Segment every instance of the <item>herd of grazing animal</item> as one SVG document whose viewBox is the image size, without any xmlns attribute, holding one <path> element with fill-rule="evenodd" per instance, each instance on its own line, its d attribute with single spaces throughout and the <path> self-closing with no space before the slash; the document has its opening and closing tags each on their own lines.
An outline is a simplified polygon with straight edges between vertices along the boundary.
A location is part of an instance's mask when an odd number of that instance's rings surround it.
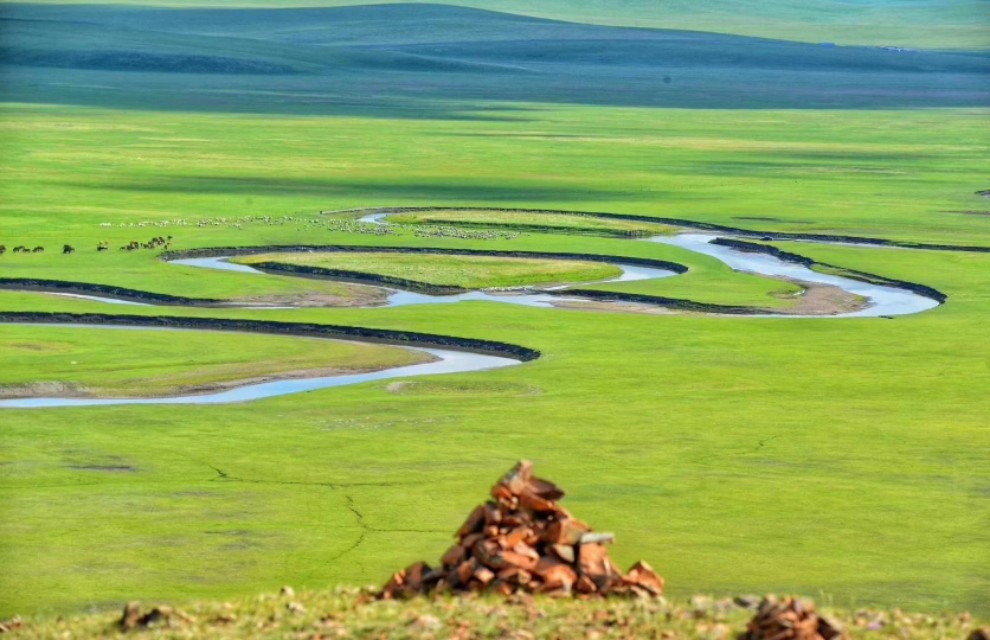
<svg viewBox="0 0 990 640">
<path fill-rule="evenodd" d="M 28 247 L 23 245 L 19 245 L 12 248 L 12 253 L 41 253 L 45 251 L 45 248 L 42 246 L 37 246 L 33 248 Z M 7 246 L 0 244 L 0 256 L 7 252 Z"/>
<path fill-rule="evenodd" d="M 131 241 L 126 245 L 121 246 L 119 250 L 126 251 L 131 251 L 141 249 L 154 249 L 160 247 L 167 249 L 171 248 L 171 244 L 173 237 L 170 235 L 166 237 L 159 236 L 151 238 L 148 242 Z M 11 249 L 11 253 L 44 253 L 45 247 L 41 246 L 37 246 L 33 248 L 23 245 L 18 245 Z M 96 250 L 99 252 L 104 252 L 109 250 L 109 242 L 105 240 L 98 243 Z M 63 244 L 62 253 L 66 255 L 74 253 L 77 250 L 71 245 L 67 244 Z M 8 250 L 6 245 L 0 243 L 0 255 L 5 254 Z"/>
</svg>

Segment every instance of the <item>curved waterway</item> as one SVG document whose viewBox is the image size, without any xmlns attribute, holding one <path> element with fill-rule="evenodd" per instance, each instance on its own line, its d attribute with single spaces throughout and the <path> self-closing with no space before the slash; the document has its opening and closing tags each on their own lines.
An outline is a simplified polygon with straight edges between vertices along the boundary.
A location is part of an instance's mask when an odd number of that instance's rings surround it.
<svg viewBox="0 0 990 640">
<path fill-rule="evenodd" d="M 70 407 L 131 404 L 217 404 L 241 402 L 392 378 L 479 371 L 520 364 L 522 360 L 444 349 L 402 347 L 426 352 L 439 359 L 433 362 L 350 375 L 281 380 L 242 386 L 213 393 L 167 397 L 140 398 L 26 398 L 0 400 L 0 408 Z M 939 301 L 904 288 L 875 284 L 841 276 L 816 272 L 802 264 L 784 260 L 769 254 L 743 251 L 736 248 L 712 243 L 718 236 L 700 233 L 683 233 L 678 235 L 651 237 L 645 241 L 671 245 L 718 259 L 734 270 L 802 282 L 830 285 L 868 300 L 868 307 L 856 311 L 829 315 L 759 314 L 753 317 L 798 318 L 819 318 L 886 317 L 916 313 L 938 306 Z M 387 288 L 391 291 L 388 301 L 390 307 L 420 304 L 447 304 L 465 301 L 486 301 L 531 306 L 548 307 L 563 301 L 584 299 L 526 290 L 502 292 L 472 291 L 461 294 L 441 296 Z M 623 270 L 619 277 L 585 285 L 671 277 L 676 274 L 668 270 L 625 264 L 619 258 L 612 264 Z M 264 273 L 249 266 L 230 262 L 230 256 L 171 260 L 173 264 L 254 274 Z M 385 219 L 388 214 L 373 214 L 360 218 L 361 223 L 388 224 Z M 77 294 L 63 294 L 117 304 L 128 303 L 119 299 Z M 546 291 L 563 291 L 581 284 L 570 284 L 547 288 Z M 57 326 L 80 328 L 92 326 L 66 323 Z"/>
<path fill-rule="evenodd" d="M 434 295 L 385 287 L 390 292 L 386 306 L 393 307 L 426 304 L 448 304 L 466 301 L 485 301 L 539 307 L 550 307 L 557 302 L 580 299 L 542 293 L 533 293 L 527 288 L 494 292 L 479 290 L 450 295 Z M 546 287 L 547 291 L 559 291 L 574 287 L 592 284 L 599 284 L 664 278 L 678 275 L 674 272 L 664 269 L 615 262 L 609 264 L 620 269 L 622 273 L 614 278 L 594 282 L 576 283 Z M 263 274 L 265 273 L 246 265 L 234 263 L 229 261 L 233 256 L 219 256 L 210 258 L 177 259 L 169 262 L 173 264 L 246 273 Z"/>
<path fill-rule="evenodd" d="M 199 405 L 236 403 L 394 378 L 483 371 L 521 364 L 520 359 L 445 349 L 414 347 L 397 347 L 430 354 L 438 359 L 432 362 L 391 368 L 377 371 L 346 375 L 287 379 L 245 385 L 210 393 L 162 397 L 110 398 L 81 398 L 37 397 L 0 400 L 0 408 L 39 408 L 150 404 L 195 404 Z M 62 328 L 87 329 L 117 329 L 138 330 L 137 327 L 61 323 L 50 325 Z M 185 329 L 167 329 L 141 326 L 142 331 L 150 330 L 183 331 Z"/>
<path fill-rule="evenodd" d="M 918 313 L 938 306 L 940 302 L 907 289 L 876 284 L 841 276 L 817 272 L 802 264 L 783 260 L 770 254 L 747 252 L 734 248 L 712 243 L 719 235 L 696 233 L 682 233 L 674 236 L 655 236 L 644 240 L 651 242 L 671 245 L 716 258 L 734 270 L 772 277 L 784 278 L 802 283 L 822 284 L 836 287 L 867 300 L 867 306 L 860 310 L 836 314 L 752 314 L 748 317 L 817 318 L 888 317 Z M 361 217 L 358 221 L 368 224 L 387 225 L 387 213 L 373 213 Z M 828 242 L 817 240 L 818 244 L 853 245 L 846 242 Z M 882 245 L 864 245 L 856 244 L 852 246 L 880 247 Z M 654 275 L 629 279 L 648 279 Z M 561 288 L 569 288 L 577 285 L 568 285 Z M 613 281 L 624 281 L 623 277 Z"/>
<path fill-rule="evenodd" d="M 767 314 L 758 317 L 821 318 L 874 317 L 913 314 L 939 306 L 938 301 L 906 289 L 876 284 L 836 275 L 820 273 L 798 263 L 786 261 L 769 254 L 746 252 L 734 248 L 711 243 L 719 236 L 705 234 L 685 233 L 673 236 L 657 236 L 646 240 L 652 242 L 672 245 L 716 258 L 734 270 L 776 277 L 781 277 L 801 282 L 823 284 L 837 287 L 847 292 L 868 299 L 868 307 L 855 311 L 830 315 L 789 315 Z"/>
</svg>

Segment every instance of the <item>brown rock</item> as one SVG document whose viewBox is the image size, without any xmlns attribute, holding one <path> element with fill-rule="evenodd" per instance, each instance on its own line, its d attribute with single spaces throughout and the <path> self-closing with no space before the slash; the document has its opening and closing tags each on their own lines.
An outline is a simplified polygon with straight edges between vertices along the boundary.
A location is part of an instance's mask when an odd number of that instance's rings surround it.
<svg viewBox="0 0 990 640">
<path fill-rule="evenodd" d="M 554 521 L 547 529 L 545 538 L 548 543 L 557 544 L 573 545 L 579 542 L 583 534 L 589 532 L 591 528 L 585 523 L 574 518 L 566 517 Z"/>
<path fill-rule="evenodd" d="M 458 566 L 456 574 L 460 584 L 464 585 L 468 584 L 478 565 L 474 559 L 463 562 Z"/>
<path fill-rule="evenodd" d="M 478 567 L 473 574 L 474 579 L 484 585 L 487 585 L 495 579 L 495 573 L 485 567 Z"/>
<path fill-rule="evenodd" d="M 487 502 L 483 507 L 485 524 L 490 526 L 493 525 L 497 525 L 501 523 L 503 516 L 502 511 L 494 502 Z"/>
<path fill-rule="evenodd" d="M 410 589 L 419 590 L 423 584 L 425 574 L 430 571 L 430 567 L 423 562 L 416 562 L 408 567 L 406 570 L 406 584 Z"/>
<path fill-rule="evenodd" d="M 500 486 L 506 488 L 510 494 L 518 496 L 530 482 L 532 478 L 532 463 L 527 460 L 520 460 L 499 482 L 496 486 Z"/>
<path fill-rule="evenodd" d="M 570 593 L 573 585 L 577 580 L 577 573 L 569 566 L 562 563 L 556 563 L 545 570 L 542 576 L 543 580 L 542 591 L 553 591 L 560 590 L 566 593 Z"/>
<path fill-rule="evenodd" d="M 501 571 L 497 575 L 498 579 L 510 583 L 520 585 L 528 585 L 532 580 L 532 573 L 518 567 L 510 567 Z"/>
<path fill-rule="evenodd" d="M 620 577 L 618 570 L 609 558 L 606 546 L 599 544 L 585 544 L 578 547 L 578 563 L 579 573 L 589 577 L 596 585 L 599 591 L 607 591 Z"/>
<path fill-rule="evenodd" d="M 474 509 L 455 534 L 459 542 L 443 553 L 440 567 L 432 569 L 424 563 L 413 564 L 393 576 L 378 595 L 382 598 L 403 598 L 422 593 L 466 592 L 493 592 L 507 595 L 540 591 L 555 596 L 577 595 L 586 598 L 594 594 L 657 597 L 663 592 L 663 580 L 647 563 L 637 563 L 624 578 L 609 558 L 603 543 L 615 540 L 611 534 L 593 533 L 590 526 L 574 517 L 556 502 L 565 493 L 553 483 L 533 476 L 532 463 L 521 461 L 492 487 L 490 500 Z M 794 618 L 790 626 L 810 627 L 804 618 Z"/>
<path fill-rule="evenodd" d="M 786 597 L 782 602 L 773 596 L 767 596 L 760 604 L 757 613 L 747 626 L 747 631 L 739 636 L 739 640 L 831 640 L 845 636 L 836 625 L 817 614 L 813 602 Z"/>
<path fill-rule="evenodd" d="M 648 563 L 641 561 L 632 566 L 625 577 L 626 581 L 648 591 L 651 595 L 658 596 L 662 595 L 664 587 L 664 581 L 662 577 L 658 575 Z"/>
<path fill-rule="evenodd" d="M 576 554 L 573 546 L 564 544 L 554 544 L 549 547 L 550 551 L 561 560 L 569 564 L 574 564 L 576 560 Z"/>
<path fill-rule="evenodd" d="M 170 627 L 177 621 L 192 622 L 191 618 L 180 611 L 164 605 L 152 609 L 146 613 L 142 615 L 139 602 L 130 602 L 125 605 L 122 616 L 118 624 L 122 631 L 129 631 L 134 629 L 151 627 L 163 623 Z"/>
<path fill-rule="evenodd" d="M 137 627 L 138 621 L 141 617 L 140 602 L 133 601 L 125 604 L 119 625 L 122 630 L 129 630 Z"/>
<path fill-rule="evenodd" d="M 480 540 L 473 548 L 473 554 L 476 559 L 483 564 L 495 570 L 500 570 L 513 563 L 503 556 L 506 552 L 504 552 L 495 540 Z"/>
<path fill-rule="evenodd" d="M 507 550 L 501 555 L 507 565 L 520 568 L 529 571 L 534 571 L 538 563 L 538 558 L 533 557 L 535 554 L 525 554 L 511 550 Z"/>
<path fill-rule="evenodd" d="M 469 534 L 480 531 L 484 522 L 485 511 L 483 506 L 477 506 L 471 513 L 460 528 L 456 534 L 459 539 Z"/>
<path fill-rule="evenodd" d="M 559 500 L 565 496 L 565 492 L 553 483 L 533 476 L 528 483 L 527 487 L 531 492 L 540 497 L 549 500 Z"/>
<path fill-rule="evenodd" d="M 575 588 L 578 593 L 585 594 L 592 594 L 597 592 L 597 585 L 588 576 L 580 575 L 575 584 Z"/>
<path fill-rule="evenodd" d="M 523 543 L 530 539 L 533 535 L 533 531 L 529 527 L 519 526 L 508 532 L 504 538 L 504 546 L 507 548 L 511 548 Z"/>
<path fill-rule="evenodd" d="M 495 580 L 490 586 L 490 590 L 493 592 L 503 596 L 511 596 L 515 591 L 516 587 L 509 583 L 501 580 Z"/>
<path fill-rule="evenodd" d="M 539 513 L 550 513 L 555 512 L 558 508 L 554 501 L 543 498 L 533 493 L 529 489 L 525 489 L 518 494 L 519 504 L 521 508 L 530 510 Z"/>
<path fill-rule="evenodd" d="M 466 551 L 464 547 L 460 545 L 453 545 L 444 555 L 441 561 L 444 567 L 456 567 L 462 562 L 463 562 L 466 556 Z"/>
<path fill-rule="evenodd" d="M 21 628 L 23 625 L 23 620 L 19 616 L 15 616 L 8 620 L 0 621 L 0 633 L 9 633 Z"/>
<path fill-rule="evenodd" d="M 484 535 L 481 533 L 473 533 L 465 536 L 461 539 L 460 545 L 466 549 L 471 549 L 479 542 L 484 539 Z"/>
</svg>

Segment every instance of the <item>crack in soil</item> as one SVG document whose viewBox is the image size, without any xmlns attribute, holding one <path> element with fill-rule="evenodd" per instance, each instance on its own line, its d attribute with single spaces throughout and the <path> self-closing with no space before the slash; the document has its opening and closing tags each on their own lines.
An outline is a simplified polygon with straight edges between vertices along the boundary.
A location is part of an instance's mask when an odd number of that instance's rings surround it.
<svg viewBox="0 0 990 640">
<path fill-rule="evenodd" d="M 371 530 L 365 522 L 363 513 L 355 506 L 353 498 L 349 495 L 345 495 L 345 505 L 349 511 L 353 514 L 356 522 L 360 529 L 360 533 L 356 541 L 350 546 L 331 558 L 329 562 L 333 563 L 339 560 L 344 556 L 356 550 L 364 541 L 367 535 Z M 358 563 L 358 567 L 363 570 L 362 564 Z"/>
<path fill-rule="evenodd" d="M 212 465 L 206 465 L 218 474 L 210 481 L 224 481 L 245 483 L 252 484 L 264 484 L 298 486 L 307 486 L 326 487 L 332 490 L 340 488 L 355 487 L 387 487 L 408 485 L 414 483 L 390 482 L 355 482 L 351 483 L 331 482 L 316 482 L 285 480 L 277 480 L 246 478 L 232 476 L 228 473 Z"/>
</svg>

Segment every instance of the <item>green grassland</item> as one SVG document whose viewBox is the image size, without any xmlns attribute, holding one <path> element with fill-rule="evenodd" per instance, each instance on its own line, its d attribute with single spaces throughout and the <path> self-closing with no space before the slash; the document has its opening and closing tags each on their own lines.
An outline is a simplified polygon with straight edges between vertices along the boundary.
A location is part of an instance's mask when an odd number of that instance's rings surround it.
<svg viewBox="0 0 990 640">
<path fill-rule="evenodd" d="M 622 270 L 611 265 L 569 260 L 545 260 L 480 256 L 400 255 L 383 253 L 359 253 L 309 254 L 263 254 L 234 260 L 249 265 L 264 262 L 311 266 L 385 275 L 433 284 L 454 286 L 472 289 L 542 285 L 603 280 L 619 276 Z"/>
<path fill-rule="evenodd" d="M 671 226 L 652 223 L 617 219 L 608 219 L 571 215 L 548 215 L 541 213 L 529 214 L 522 212 L 472 211 L 445 211 L 411 212 L 397 214 L 389 216 L 389 222 L 396 224 L 429 224 L 438 225 L 455 224 L 460 227 L 473 226 L 520 229 L 525 231 L 536 230 L 571 233 L 585 233 L 598 235 L 633 236 L 657 235 L 674 232 Z"/>
<path fill-rule="evenodd" d="M 600 530 L 617 532 L 614 555 L 622 566 L 644 557 L 666 576 L 673 598 L 695 593 L 797 592 L 830 598 L 836 605 L 971 609 L 987 616 L 987 369 L 988 254 L 794 245 L 780 245 L 835 264 L 930 285 L 950 295 L 946 306 L 898 319 L 803 320 L 619 314 L 474 303 L 380 309 L 340 308 L 269 310 L 135 308 L 128 312 L 335 323 L 501 340 L 541 350 L 541 359 L 505 370 L 419 379 L 407 386 L 374 383 L 236 405 L 201 407 L 107 407 L 3 411 L 0 471 L 0 615 L 116 608 L 121 601 L 236 597 L 288 582 L 298 587 L 376 583 L 415 559 L 437 560 L 461 521 L 497 476 L 522 456 L 568 491 L 565 506 Z M 569 251 L 668 259 L 690 266 L 689 274 L 656 283 L 693 299 L 756 304 L 782 284 L 730 272 L 713 261 L 673 247 L 615 238 L 527 233 L 495 239 L 423 237 L 408 229 L 389 234 L 339 225 L 315 212 L 366 206 L 510 206 L 654 214 L 773 231 L 861 234 L 913 241 L 990 245 L 986 200 L 973 193 L 986 187 L 986 111 L 678 111 L 518 105 L 518 118 L 501 120 L 270 117 L 106 110 L 17 104 L 3 106 L 2 244 L 47 245 L 45 254 L 0 256 L 1 274 L 106 282 L 186 296 L 268 294 L 334 284 L 199 270 L 162 263 L 152 251 L 96 253 L 95 245 L 172 234 L 174 249 L 302 243 Z M 0 310 L 121 311 L 104 303 L 9 291 L 0 293 Z M 232 333 L 223 339 L 254 372 L 267 367 L 279 345 Z M 93 354 L 89 376 L 115 367 L 118 355 L 88 331 L 70 341 Z M 17 351 L 19 381 L 46 381 L 51 354 Z M 68 340 L 65 330 L 36 327 L 26 341 L 38 345 Z M 26 329 L 3 326 L 3 341 L 23 343 Z M 193 337 L 169 362 L 201 350 Z M 124 348 L 139 348 L 138 332 L 122 332 Z M 126 474 L 78 467 L 132 467 Z M 57 253 L 65 241 L 78 248 L 71 256 Z"/>
<path fill-rule="evenodd" d="M 75 330 L 49 327 L 12 326 L 3 328 L 0 343 L 4 356 L 4 366 L 0 376 L 0 397 L 39 395 L 117 397 L 174 395 L 214 389 L 221 385 L 294 374 L 333 375 L 375 370 L 427 361 L 428 355 L 387 346 L 339 341 L 262 336 L 252 337 L 250 350 L 244 349 L 244 337 L 232 334 L 186 331 L 178 335 L 174 332 L 144 331 L 134 338 L 114 329 Z"/>
</svg>

